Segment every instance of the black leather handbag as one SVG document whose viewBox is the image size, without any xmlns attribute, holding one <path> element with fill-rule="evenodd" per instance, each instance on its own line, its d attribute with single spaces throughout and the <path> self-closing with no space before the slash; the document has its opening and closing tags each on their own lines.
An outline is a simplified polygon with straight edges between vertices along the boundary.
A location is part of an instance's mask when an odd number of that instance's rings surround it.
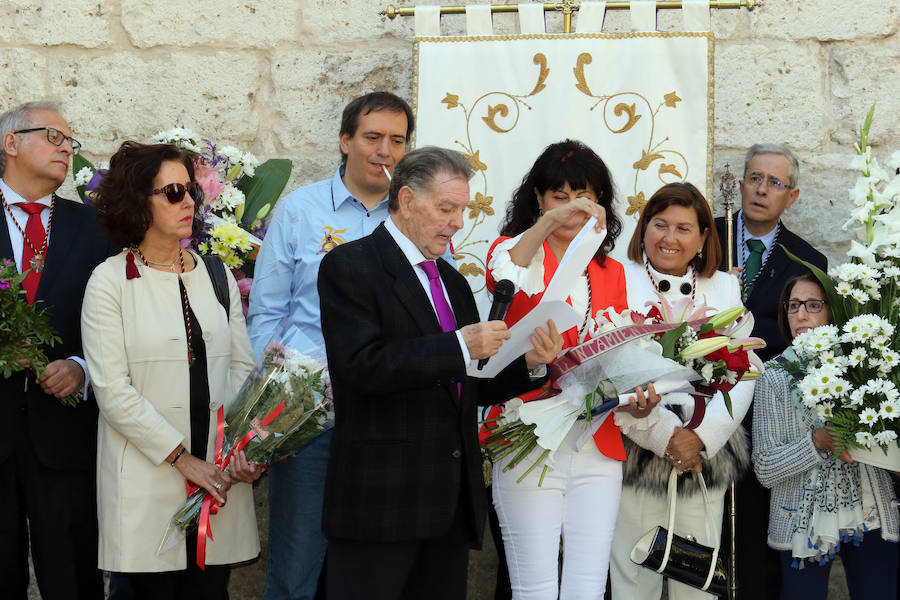
<svg viewBox="0 0 900 600">
<path fill-rule="evenodd" d="M 673 468 L 668 484 L 668 527 L 658 526 L 652 529 L 639 539 L 632 550 L 630 557 L 633 562 L 675 580 L 719 597 L 725 596 L 727 592 L 727 584 L 725 568 L 719 554 L 719 546 L 712 547 L 706 546 L 689 537 L 684 537 L 673 534 L 677 493 L 677 471 Z M 714 532 L 708 509 L 709 500 L 706 485 L 701 473 L 697 475 L 706 508 L 706 519 L 707 539 L 715 539 Z"/>
</svg>

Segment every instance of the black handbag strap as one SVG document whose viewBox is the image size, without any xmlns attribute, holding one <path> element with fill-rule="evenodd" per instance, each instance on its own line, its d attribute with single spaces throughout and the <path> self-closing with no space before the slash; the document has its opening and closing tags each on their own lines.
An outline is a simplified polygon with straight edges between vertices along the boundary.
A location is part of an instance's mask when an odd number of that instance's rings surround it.
<svg viewBox="0 0 900 600">
<path fill-rule="evenodd" d="M 227 275 L 225 269 L 225 265 L 219 257 L 212 255 L 200 255 L 205 264 L 211 280 L 216 297 L 226 312 L 226 316 L 230 317 L 230 291 L 228 286 Z"/>
</svg>

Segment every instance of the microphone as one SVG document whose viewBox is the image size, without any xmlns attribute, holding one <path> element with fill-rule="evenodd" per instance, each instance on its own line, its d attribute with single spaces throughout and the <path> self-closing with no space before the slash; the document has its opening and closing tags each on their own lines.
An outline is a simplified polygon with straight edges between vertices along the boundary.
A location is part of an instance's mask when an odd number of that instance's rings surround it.
<svg viewBox="0 0 900 600">
<path fill-rule="evenodd" d="M 496 320 L 503 320 L 515 293 L 515 286 L 509 279 L 503 279 L 496 284 L 493 294 L 493 302 L 491 306 L 487 320 L 489 321 Z M 484 358 L 479 360 L 477 367 L 481 371 L 489 359 Z"/>
</svg>

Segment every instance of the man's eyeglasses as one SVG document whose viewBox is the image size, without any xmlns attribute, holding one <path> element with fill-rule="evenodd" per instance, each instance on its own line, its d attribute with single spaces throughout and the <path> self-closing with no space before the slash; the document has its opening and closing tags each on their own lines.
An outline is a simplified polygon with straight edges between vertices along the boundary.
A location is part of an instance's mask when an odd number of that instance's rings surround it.
<svg viewBox="0 0 900 600">
<path fill-rule="evenodd" d="M 39 127 L 37 128 L 32 128 L 19 130 L 12 132 L 15 134 L 22 134 L 42 131 L 46 131 L 47 140 L 52 144 L 56 146 L 61 146 L 66 139 L 71 143 L 73 154 L 79 154 L 82 144 L 72 137 L 66 135 L 57 129 L 50 127 Z"/>
<path fill-rule="evenodd" d="M 745 178 L 745 181 L 757 189 L 765 181 L 769 186 L 781 191 L 794 188 L 794 186 L 788 185 L 776 178 L 771 176 L 767 178 L 758 173 L 752 173 Z"/>
<path fill-rule="evenodd" d="M 197 204 L 201 203 L 203 199 L 203 190 L 199 183 L 195 182 L 189 182 L 188 184 L 174 183 L 167 184 L 161 188 L 152 190 L 152 194 L 163 194 L 171 204 L 176 204 L 183 201 L 185 193 L 188 193 Z"/>
<path fill-rule="evenodd" d="M 792 299 L 785 302 L 784 305 L 786 310 L 790 315 L 798 312 L 801 306 L 804 306 L 808 313 L 819 313 L 827 303 L 825 300 L 814 299 L 800 300 Z"/>
</svg>

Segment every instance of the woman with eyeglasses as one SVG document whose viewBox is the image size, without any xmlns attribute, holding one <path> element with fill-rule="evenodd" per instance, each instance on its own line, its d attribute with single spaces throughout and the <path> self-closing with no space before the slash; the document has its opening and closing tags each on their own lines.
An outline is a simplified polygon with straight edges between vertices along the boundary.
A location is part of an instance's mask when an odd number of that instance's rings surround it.
<svg viewBox="0 0 900 600">
<path fill-rule="evenodd" d="M 200 186 L 194 181 L 192 159 L 171 145 L 145 145 L 126 141 L 112 157 L 109 170 L 96 191 L 97 218 L 112 240 L 126 249 L 97 267 L 87 285 L 82 312 L 83 343 L 91 381 L 100 411 L 97 467 L 100 540 L 99 569 L 128 575 L 138 600 L 191 597 L 225 598 L 230 564 L 255 558 L 260 550 L 250 484 L 262 473 L 238 452 L 226 473 L 214 464 L 219 407 L 229 403 L 254 364 L 235 279 L 226 271 L 229 305 L 226 311 L 214 290 L 214 275 L 196 253 L 182 247 L 181 241 L 194 233 L 196 208 L 203 201 Z M 187 535 L 186 543 L 160 555 L 156 552 L 171 517 L 186 499 L 189 482 L 210 492 L 218 512 L 209 519 L 215 538 L 205 539 L 205 571 L 197 566 L 197 534 Z"/>
<path fill-rule="evenodd" d="M 753 464 L 758 479 L 771 493 L 767 544 L 780 553 L 782 581 L 780 598 L 784 600 L 797 598 L 826 599 L 828 592 L 829 575 L 834 555 L 840 555 L 844 566 L 851 599 L 897 598 L 898 532 L 898 510 L 890 476 L 884 469 L 854 462 L 846 450 L 836 454 L 836 443 L 817 412 L 803 405 L 793 377 L 785 366 L 799 359 L 790 346 L 769 363 L 755 390 L 753 421 Z M 779 326 L 788 342 L 805 331 L 832 323 L 832 315 L 823 288 L 813 275 L 805 274 L 788 281 L 781 295 L 778 317 Z"/>
</svg>

